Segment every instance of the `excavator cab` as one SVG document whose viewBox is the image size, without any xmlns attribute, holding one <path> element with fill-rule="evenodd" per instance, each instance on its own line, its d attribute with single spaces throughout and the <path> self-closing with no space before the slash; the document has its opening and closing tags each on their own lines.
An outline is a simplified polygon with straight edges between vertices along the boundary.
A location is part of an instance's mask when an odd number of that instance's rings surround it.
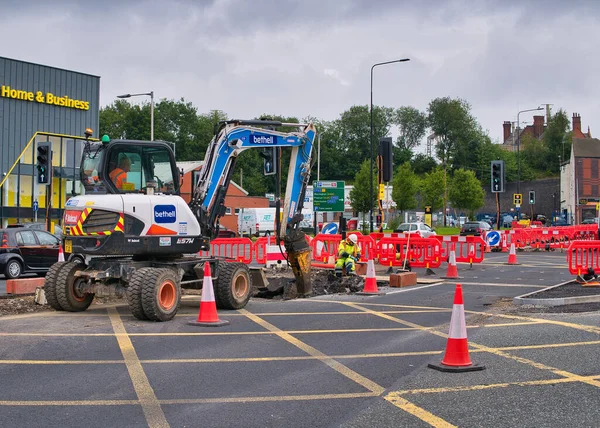
<svg viewBox="0 0 600 428">
<path fill-rule="evenodd" d="M 82 158 L 80 172 L 82 182 L 87 193 L 104 194 L 109 193 L 113 194 L 140 193 L 151 194 L 155 193 L 168 194 L 179 194 L 180 182 L 180 177 L 172 150 L 166 143 L 160 142 L 132 141 L 115 140 L 108 142 L 86 144 Z"/>
</svg>

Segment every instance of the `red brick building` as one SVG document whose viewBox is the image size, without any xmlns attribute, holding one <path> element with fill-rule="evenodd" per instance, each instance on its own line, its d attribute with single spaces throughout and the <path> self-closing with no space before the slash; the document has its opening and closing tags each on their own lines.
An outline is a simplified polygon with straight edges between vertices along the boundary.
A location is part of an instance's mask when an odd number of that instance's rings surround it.
<svg viewBox="0 0 600 428">
<path fill-rule="evenodd" d="M 248 192 L 232 180 L 226 194 L 225 203 L 227 210 L 226 214 L 221 219 L 221 225 L 236 232 L 238 231 L 238 214 L 241 208 L 265 208 L 269 207 L 269 200 L 265 197 L 248 196 Z M 189 162 L 177 162 L 178 169 L 184 169 L 183 181 L 180 192 L 183 199 L 189 203 L 191 199 L 193 186 L 192 187 L 193 179 L 202 167 L 203 162 L 199 161 L 191 161 Z"/>
<path fill-rule="evenodd" d="M 503 126 L 503 147 L 507 150 L 516 152 L 519 134 L 522 142 L 524 135 L 529 135 L 536 139 L 542 139 L 546 127 L 545 116 L 541 115 L 535 115 L 533 118 L 533 124 L 520 129 L 521 130 L 513 129 L 513 122 L 508 121 L 504 121 Z M 581 130 L 581 116 L 577 113 L 573 113 L 572 122 L 572 126 L 573 138 L 591 138 L 591 133 L 589 127 L 586 133 Z"/>
</svg>

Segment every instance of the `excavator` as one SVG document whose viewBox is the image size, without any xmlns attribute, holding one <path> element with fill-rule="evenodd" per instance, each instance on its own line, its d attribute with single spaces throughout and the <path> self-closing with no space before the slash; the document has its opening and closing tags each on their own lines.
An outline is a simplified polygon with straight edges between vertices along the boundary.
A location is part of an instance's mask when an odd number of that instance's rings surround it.
<svg viewBox="0 0 600 428">
<path fill-rule="evenodd" d="M 299 296 L 311 295 L 310 267 L 311 263 L 310 248 L 300 227 L 302 209 L 311 169 L 311 156 L 316 130 L 313 124 L 284 123 L 270 120 L 226 120 L 217 124 L 205 154 L 203 166 L 195 178 L 191 200 L 188 204 L 180 195 L 183 173 L 178 170 L 173 151 L 168 143 L 156 141 L 112 140 L 106 135 L 98 142 L 85 141 L 79 176 L 86 192 L 66 201 L 63 219 L 63 250 L 71 255 L 68 260 L 55 263 L 47 272 L 44 289 L 47 301 L 54 309 L 74 312 L 86 310 L 95 296 L 125 296 L 131 313 L 140 320 L 170 321 L 177 312 L 181 302 L 182 288 L 201 288 L 205 263 L 209 262 L 217 308 L 238 309 L 245 307 L 250 297 L 253 277 L 247 264 L 209 255 L 210 241 L 217 237 L 220 217 L 226 213 L 225 197 L 238 157 L 244 150 L 253 149 L 280 154 L 283 149 L 290 150 L 290 160 L 284 197 L 277 199 L 277 242 L 283 241 L 289 263 L 292 267 Z M 276 172 L 279 179 L 282 170 L 280 165 Z M 283 127 L 291 132 L 278 131 Z"/>
</svg>

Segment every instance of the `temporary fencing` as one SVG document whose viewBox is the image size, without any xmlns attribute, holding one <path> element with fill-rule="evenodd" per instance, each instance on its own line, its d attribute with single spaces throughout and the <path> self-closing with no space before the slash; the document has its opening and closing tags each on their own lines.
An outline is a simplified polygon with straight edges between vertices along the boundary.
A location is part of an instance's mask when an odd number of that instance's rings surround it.
<svg viewBox="0 0 600 428">
<path fill-rule="evenodd" d="M 218 238 L 211 241 L 211 247 L 210 251 L 202 251 L 198 254 L 202 256 L 206 256 L 221 257 L 235 260 L 247 264 L 251 263 L 253 259 L 253 242 L 248 238 Z"/>
<path fill-rule="evenodd" d="M 376 249 L 379 264 L 390 267 L 403 266 L 406 259 L 411 267 L 436 268 L 440 266 L 442 261 L 441 254 L 441 245 L 439 241 L 435 239 L 410 236 L 411 237 L 385 237 L 377 242 Z"/>
<path fill-rule="evenodd" d="M 583 241 L 579 240 L 577 241 L 573 241 L 569 246 L 567 256 L 568 260 L 569 272 L 574 275 L 579 275 L 586 274 L 591 267 L 596 273 L 600 267 L 600 241 Z"/>
<path fill-rule="evenodd" d="M 441 243 L 441 256 L 443 260 L 447 260 L 451 250 L 455 250 L 456 262 L 466 263 L 470 263 L 470 264 L 483 262 L 485 255 L 485 240 L 480 236 L 461 236 L 452 235 L 448 236 L 434 236 Z"/>
</svg>

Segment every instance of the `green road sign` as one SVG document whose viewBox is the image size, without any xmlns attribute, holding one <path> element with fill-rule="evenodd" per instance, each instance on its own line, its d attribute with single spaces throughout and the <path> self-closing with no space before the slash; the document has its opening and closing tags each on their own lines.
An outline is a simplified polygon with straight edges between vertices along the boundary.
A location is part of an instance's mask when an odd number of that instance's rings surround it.
<svg viewBox="0 0 600 428">
<path fill-rule="evenodd" d="M 344 191 L 345 181 L 315 181 L 313 184 L 313 203 L 314 211 L 327 212 L 344 212 Z"/>
</svg>

